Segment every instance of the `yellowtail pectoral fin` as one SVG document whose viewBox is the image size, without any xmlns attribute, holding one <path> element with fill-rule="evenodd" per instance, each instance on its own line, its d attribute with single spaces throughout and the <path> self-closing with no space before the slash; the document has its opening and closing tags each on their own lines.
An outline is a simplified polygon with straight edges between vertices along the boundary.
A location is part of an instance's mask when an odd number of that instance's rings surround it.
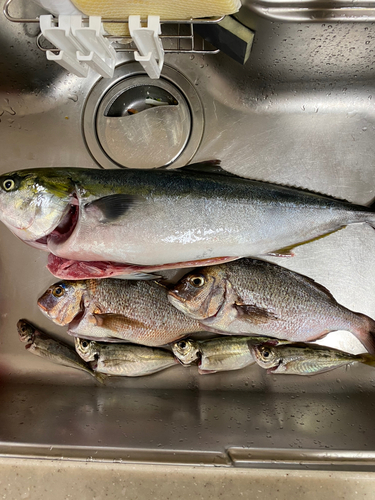
<svg viewBox="0 0 375 500">
<path fill-rule="evenodd" d="M 98 216 L 99 222 L 104 223 L 114 222 L 126 213 L 131 208 L 141 202 L 141 197 L 135 195 L 121 194 L 113 194 L 98 199 L 86 204 L 84 209 L 88 212 L 93 211 L 97 212 Z"/>
</svg>

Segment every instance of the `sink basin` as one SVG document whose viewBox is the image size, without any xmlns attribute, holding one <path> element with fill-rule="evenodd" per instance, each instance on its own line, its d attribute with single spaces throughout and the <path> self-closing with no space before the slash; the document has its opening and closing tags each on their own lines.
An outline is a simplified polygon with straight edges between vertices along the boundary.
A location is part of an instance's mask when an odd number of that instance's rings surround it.
<svg viewBox="0 0 375 500">
<path fill-rule="evenodd" d="M 16 321 L 23 316 L 60 338 L 68 339 L 64 328 L 52 324 L 39 312 L 35 299 L 55 280 L 45 268 L 47 255 L 20 242 L 1 224 L 0 369 L 0 454 L 12 456 L 206 465 L 375 470 L 375 433 L 374 422 L 375 370 L 365 366 L 343 368 L 314 377 L 272 376 L 255 366 L 234 372 L 200 376 L 195 368 L 178 367 L 140 379 L 113 379 L 101 388 L 88 376 L 29 355 L 17 338 Z M 256 33 L 250 59 L 244 67 L 224 55 L 187 55 L 167 54 L 163 77 L 184 92 L 183 79 L 194 96 L 196 107 L 191 107 L 192 122 L 200 126 L 196 145 L 188 155 L 192 162 L 218 158 L 226 170 L 251 178 L 301 187 L 366 205 L 374 198 L 375 118 L 375 31 L 371 15 L 363 16 L 359 4 L 341 19 L 335 9 L 309 10 L 309 2 L 273 2 L 261 0 L 245 3 L 237 17 Z M 37 31 L 35 25 L 13 24 L 0 15 L 0 100 L 1 172 L 34 167 L 103 167 L 91 156 L 84 133 L 85 108 L 101 79 L 91 71 L 87 79 L 77 78 L 46 59 L 35 43 Z M 326 286 L 341 304 L 375 318 L 375 232 L 370 226 L 353 225 L 318 241 L 296 248 L 295 257 L 269 260 L 307 275 Z M 356 353 L 364 349 L 348 332 L 334 332 L 320 342 Z M 27 2 L 12 6 L 15 17 L 33 17 L 39 12 Z M 128 73 L 131 56 L 119 53 L 115 80 Z M 135 72 L 144 77 L 141 66 Z M 342 4 L 331 2 L 335 8 Z"/>
</svg>

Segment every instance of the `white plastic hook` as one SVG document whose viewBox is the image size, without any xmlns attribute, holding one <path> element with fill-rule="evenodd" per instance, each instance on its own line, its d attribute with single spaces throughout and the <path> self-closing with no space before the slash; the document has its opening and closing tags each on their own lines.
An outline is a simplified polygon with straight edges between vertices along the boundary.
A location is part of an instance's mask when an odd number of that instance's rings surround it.
<svg viewBox="0 0 375 500">
<path fill-rule="evenodd" d="M 71 22 L 70 20 L 71 16 L 63 15 L 58 16 L 58 22 L 57 27 L 54 23 L 54 19 L 52 15 L 40 15 L 40 26 L 43 36 L 59 49 L 68 53 L 73 54 L 78 50 L 84 50 L 83 46 L 78 41 L 72 37 L 71 30 Z"/>
<path fill-rule="evenodd" d="M 128 23 L 130 34 L 138 50 L 134 54 L 135 60 L 141 63 L 150 78 L 155 79 L 159 78 L 160 76 L 164 61 L 164 50 L 159 35 L 161 33 L 160 20 L 160 16 L 148 16 L 147 27 L 142 27 L 141 24 L 139 15 L 130 15 L 128 21 Z"/>
<path fill-rule="evenodd" d="M 70 16 L 62 15 L 58 16 L 58 22 L 57 27 L 54 23 L 52 15 L 40 15 L 40 26 L 43 36 L 53 44 L 60 50 L 59 55 L 47 49 L 46 56 L 48 60 L 55 61 L 70 72 L 80 77 L 86 77 L 89 69 L 87 65 L 77 60 L 76 52 L 84 50 L 83 46 L 72 36 L 71 29 Z"/>
<path fill-rule="evenodd" d="M 74 54 L 72 57 L 71 53 L 62 50 L 57 54 L 47 49 L 46 55 L 47 59 L 51 61 L 55 61 L 56 62 L 63 67 L 68 71 L 73 74 L 79 77 L 85 77 L 88 75 L 89 67 L 85 64 L 77 60 Z"/>
<path fill-rule="evenodd" d="M 89 66 L 104 77 L 113 77 L 116 58 L 116 53 L 110 42 L 103 37 L 104 30 L 102 29 L 101 17 L 95 16 L 89 16 L 88 26 L 83 25 L 83 21 L 82 16 L 68 16 L 62 15 L 58 16 L 58 24 L 55 26 L 52 15 L 42 15 L 40 18 L 40 25 L 43 36 L 52 43 L 60 50 L 60 54 L 56 54 L 51 51 L 47 51 L 47 59 L 56 62 L 72 73 L 80 77 L 87 77 Z"/>
<path fill-rule="evenodd" d="M 87 53 L 78 52 L 77 57 L 78 61 L 85 62 L 96 71 L 104 77 L 110 78 L 113 76 L 116 59 L 116 52 L 107 39 L 103 37 L 104 32 L 100 16 L 90 16 L 88 26 L 82 26 L 82 16 L 71 16 L 71 29 L 74 37 L 85 49 Z"/>
</svg>

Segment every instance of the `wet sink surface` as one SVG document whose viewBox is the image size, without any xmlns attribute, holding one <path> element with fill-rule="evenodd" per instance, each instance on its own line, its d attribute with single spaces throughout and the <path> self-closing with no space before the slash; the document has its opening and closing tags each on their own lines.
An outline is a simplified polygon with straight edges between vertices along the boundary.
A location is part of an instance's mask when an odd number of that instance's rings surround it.
<svg viewBox="0 0 375 500">
<path fill-rule="evenodd" d="M 97 387 L 89 377 L 29 355 L 18 340 L 15 323 L 22 316 L 65 339 L 65 330 L 52 324 L 37 310 L 36 299 L 54 279 L 45 268 L 47 255 L 23 244 L 1 225 L 0 245 L 2 286 L 0 301 L 0 358 L 1 382 L 0 453 L 25 456 L 58 456 L 112 460 L 229 465 L 271 465 L 308 463 L 313 467 L 373 468 L 375 456 L 374 408 L 375 370 L 360 365 L 310 378 L 268 376 L 256 366 L 229 374 L 199 376 L 194 368 L 175 367 L 163 373 L 136 380 L 111 380 L 107 387 Z M 298 186 L 367 205 L 374 197 L 375 117 L 375 92 L 373 76 L 375 26 L 369 22 L 354 23 L 278 21 L 248 10 L 245 17 L 256 33 L 251 59 L 244 68 L 222 54 L 214 56 L 167 56 L 166 64 L 183 75 L 193 85 L 202 103 L 205 127 L 194 161 L 220 159 L 224 168 L 247 177 Z M 0 102 L 1 172 L 42 166 L 99 167 L 87 151 L 82 129 L 82 115 L 87 97 L 98 78 L 92 74 L 85 81 L 48 62 L 35 45 L 35 27 L 9 23 L 0 16 Z M 366 225 L 352 226 L 323 239 L 298 248 L 293 258 L 273 261 L 314 278 L 328 288 L 339 302 L 350 308 L 374 317 L 375 231 Z M 352 335 L 342 332 L 329 335 L 323 342 L 353 352 L 362 352 L 362 348 Z M 18 11 L 24 17 L 34 14 L 28 9 Z M 119 56 L 119 64 L 128 64 L 127 56 Z"/>
</svg>

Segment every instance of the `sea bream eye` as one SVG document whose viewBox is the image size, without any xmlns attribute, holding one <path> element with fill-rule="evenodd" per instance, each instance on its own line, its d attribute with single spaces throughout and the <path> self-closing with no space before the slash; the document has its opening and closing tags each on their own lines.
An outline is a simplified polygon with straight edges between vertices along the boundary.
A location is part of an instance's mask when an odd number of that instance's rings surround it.
<svg viewBox="0 0 375 500">
<path fill-rule="evenodd" d="M 15 188 L 15 183 L 13 179 L 6 179 L 3 183 L 3 187 L 5 191 L 10 191 Z"/>
<path fill-rule="evenodd" d="M 59 285 L 54 288 L 52 292 L 55 297 L 61 297 L 63 296 L 65 292 L 65 288 L 63 286 Z"/>
<path fill-rule="evenodd" d="M 203 286 L 205 284 L 205 280 L 203 276 L 195 276 L 190 279 L 190 283 L 195 287 L 199 288 Z"/>
</svg>

